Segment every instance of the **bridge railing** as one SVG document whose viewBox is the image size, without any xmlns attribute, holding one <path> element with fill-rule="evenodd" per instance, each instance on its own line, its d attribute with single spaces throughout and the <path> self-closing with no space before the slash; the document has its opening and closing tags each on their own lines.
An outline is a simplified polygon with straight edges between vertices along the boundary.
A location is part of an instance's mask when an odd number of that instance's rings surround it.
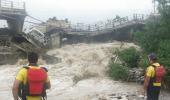
<svg viewBox="0 0 170 100">
<path fill-rule="evenodd" d="M 25 6 L 25 2 L 17 2 L 6 0 L 0 0 L 0 9 L 6 8 L 7 9 L 24 9 L 24 11 L 26 7 Z"/>
<path fill-rule="evenodd" d="M 109 19 L 105 21 L 101 21 L 91 25 L 86 25 L 82 23 L 81 22 L 81 27 L 80 25 L 76 26 L 78 25 L 73 25 L 72 29 L 75 31 L 99 31 L 103 30 L 116 28 L 121 27 L 127 26 L 133 24 L 140 23 L 144 23 L 144 22 L 147 18 L 147 16 L 143 14 L 133 14 L 133 17 L 123 17 Z"/>
</svg>

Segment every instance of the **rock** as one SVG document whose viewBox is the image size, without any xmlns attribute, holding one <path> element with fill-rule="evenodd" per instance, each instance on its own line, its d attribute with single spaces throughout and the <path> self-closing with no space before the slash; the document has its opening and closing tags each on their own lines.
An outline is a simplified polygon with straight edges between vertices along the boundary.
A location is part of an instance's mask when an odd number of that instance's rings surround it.
<svg viewBox="0 0 170 100">
<path fill-rule="evenodd" d="M 123 98 L 120 96 L 116 98 L 121 99 Z"/>
<path fill-rule="evenodd" d="M 143 69 L 139 68 L 133 68 L 129 70 L 129 76 L 128 81 L 134 82 L 141 83 L 144 81 L 144 73 Z"/>
</svg>

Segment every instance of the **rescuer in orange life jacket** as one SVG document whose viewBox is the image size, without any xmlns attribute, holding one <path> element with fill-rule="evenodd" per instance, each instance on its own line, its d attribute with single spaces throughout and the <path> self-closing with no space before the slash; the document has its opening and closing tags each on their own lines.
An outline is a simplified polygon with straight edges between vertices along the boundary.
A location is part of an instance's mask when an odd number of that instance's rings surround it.
<svg viewBox="0 0 170 100">
<path fill-rule="evenodd" d="M 147 100 L 157 100 L 159 99 L 159 95 L 161 87 L 161 82 L 165 74 L 165 68 L 157 62 L 157 57 L 155 53 L 152 53 L 148 55 L 148 57 L 150 64 L 147 68 L 145 75 L 144 86 L 144 90 L 147 94 Z"/>
<path fill-rule="evenodd" d="M 39 67 L 37 64 L 38 60 L 38 54 L 33 52 L 31 52 L 28 54 L 28 58 L 29 64 L 27 67 L 24 67 L 17 73 L 16 78 L 14 82 L 12 91 L 14 100 L 46 100 L 47 98 L 46 93 L 46 89 L 52 88 L 51 87 L 50 81 L 47 74 L 47 69 L 43 67 Z"/>
</svg>

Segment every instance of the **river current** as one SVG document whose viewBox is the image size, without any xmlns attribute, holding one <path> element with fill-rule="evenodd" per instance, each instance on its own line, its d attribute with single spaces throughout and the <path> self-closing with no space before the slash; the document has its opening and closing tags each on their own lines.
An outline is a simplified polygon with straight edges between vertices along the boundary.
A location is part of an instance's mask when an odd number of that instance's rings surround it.
<svg viewBox="0 0 170 100">
<path fill-rule="evenodd" d="M 108 67 L 107 67 L 111 57 L 113 57 L 112 53 L 113 53 L 114 49 L 120 49 L 127 48 L 132 46 L 134 47 L 138 47 L 132 43 L 123 43 L 115 41 L 116 42 L 109 43 L 87 44 L 83 44 L 85 43 L 80 44 L 66 45 L 61 48 L 54 49 L 47 52 L 48 55 L 51 55 L 59 58 L 59 62 L 55 64 L 46 64 L 45 61 L 41 60 L 39 62 L 40 65 L 48 68 L 49 71 L 48 74 L 51 81 L 52 87 L 51 89 L 47 91 L 48 96 L 48 100 L 144 100 L 139 98 L 138 97 L 142 89 L 142 85 L 135 83 L 126 83 L 118 81 L 114 81 L 110 79 L 107 75 L 107 73 Z M 0 68 L 0 100 L 13 100 L 12 98 L 12 94 L 11 90 L 15 76 L 19 69 L 25 64 L 27 64 L 25 60 L 20 60 L 14 65 L 1 65 Z M 169 100 L 170 96 L 166 92 L 162 92 L 161 95 L 161 99 L 159 100 Z M 127 97 L 128 95 L 129 99 Z"/>
</svg>

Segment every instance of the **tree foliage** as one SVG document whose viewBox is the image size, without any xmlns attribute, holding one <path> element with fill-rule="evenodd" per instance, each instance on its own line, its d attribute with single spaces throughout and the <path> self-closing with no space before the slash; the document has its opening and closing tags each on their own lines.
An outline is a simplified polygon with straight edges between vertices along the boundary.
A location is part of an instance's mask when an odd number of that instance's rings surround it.
<svg viewBox="0 0 170 100">
<path fill-rule="evenodd" d="M 168 45 L 170 41 L 170 0 L 156 0 L 157 4 L 158 2 L 158 7 L 159 15 L 156 16 L 156 15 L 150 17 L 147 21 L 146 27 L 145 27 L 144 31 L 140 32 L 134 33 L 134 38 L 137 42 L 147 54 L 152 52 L 156 52 L 158 55 L 161 63 L 163 63 L 165 65 L 170 67 L 170 62 L 167 60 L 170 60 L 170 46 Z"/>
<path fill-rule="evenodd" d="M 141 47 L 146 54 L 143 55 L 145 55 L 149 53 L 153 52 L 157 53 L 159 62 L 164 65 L 167 69 L 170 69 L 170 44 L 169 46 L 170 40 L 170 0 L 154 0 L 158 3 L 158 7 L 157 7 L 159 14 L 157 15 L 151 16 L 147 21 L 146 26 L 142 32 L 137 32 L 132 35 L 134 35 L 134 39 Z M 169 87 L 170 83 L 169 79 L 170 75 L 170 72 L 167 72 L 166 77 L 165 84 Z M 143 57 L 143 60 L 138 64 L 141 66 L 146 65 L 146 57 Z"/>
</svg>

